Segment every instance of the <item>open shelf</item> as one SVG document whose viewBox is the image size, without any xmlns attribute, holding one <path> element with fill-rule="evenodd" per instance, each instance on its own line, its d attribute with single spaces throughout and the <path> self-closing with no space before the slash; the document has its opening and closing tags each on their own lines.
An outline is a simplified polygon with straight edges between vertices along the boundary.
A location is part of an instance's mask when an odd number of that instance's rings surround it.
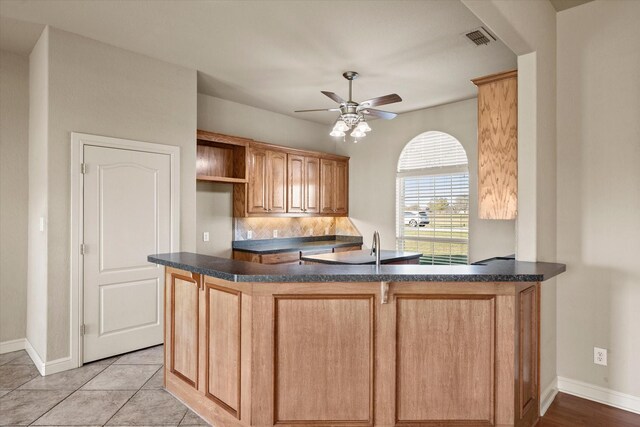
<svg viewBox="0 0 640 427">
<path fill-rule="evenodd" d="M 235 138 L 204 131 L 198 131 L 197 140 L 197 161 L 196 170 L 197 180 L 226 183 L 247 183 L 246 157 L 246 140 L 239 138 Z"/>
<path fill-rule="evenodd" d="M 247 179 L 245 178 L 239 178 L 229 177 L 217 176 L 197 175 L 196 179 L 200 181 L 220 182 L 223 183 L 247 183 Z"/>
</svg>

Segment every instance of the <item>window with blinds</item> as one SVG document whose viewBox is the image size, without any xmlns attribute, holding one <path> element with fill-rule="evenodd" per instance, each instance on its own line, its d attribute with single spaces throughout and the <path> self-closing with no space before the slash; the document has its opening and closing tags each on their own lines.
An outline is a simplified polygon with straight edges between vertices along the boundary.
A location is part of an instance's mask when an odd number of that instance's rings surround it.
<svg viewBox="0 0 640 427">
<path fill-rule="evenodd" d="M 421 134 L 409 142 L 401 154 L 398 165 L 396 186 L 397 184 L 397 250 L 421 252 L 420 264 L 467 264 L 469 245 L 469 184 L 468 163 L 465 150 L 459 142 L 449 134 L 432 131 Z"/>
</svg>

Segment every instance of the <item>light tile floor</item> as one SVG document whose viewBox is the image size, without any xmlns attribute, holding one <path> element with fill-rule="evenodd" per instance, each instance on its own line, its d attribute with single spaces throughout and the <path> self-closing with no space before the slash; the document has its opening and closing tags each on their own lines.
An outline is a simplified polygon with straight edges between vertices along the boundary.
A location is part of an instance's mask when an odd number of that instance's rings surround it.
<svg viewBox="0 0 640 427">
<path fill-rule="evenodd" d="M 182 426 L 208 425 L 204 421 L 162 388 L 163 345 L 87 364 L 80 368 L 41 377 L 25 350 L 0 355 L 0 426 L 32 425 L 39 426 Z"/>
</svg>

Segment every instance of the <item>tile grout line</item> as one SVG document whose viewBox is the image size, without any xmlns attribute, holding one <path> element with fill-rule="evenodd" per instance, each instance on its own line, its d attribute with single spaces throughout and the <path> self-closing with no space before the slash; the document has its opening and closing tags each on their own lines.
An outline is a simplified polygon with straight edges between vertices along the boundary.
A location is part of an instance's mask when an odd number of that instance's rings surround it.
<svg viewBox="0 0 640 427">
<path fill-rule="evenodd" d="M 28 379 L 23 383 L 19 384 L 19 385 L 12 389 L 10 389 L 10 393 L 11 393 L 34 379 L 38 377 L 39 373 L 37 373 L 38 374 Z M 37 370 L 34 365 L 32 369 L 36 369 L 36 373 L 37 371 Z M 24 366 L 30 366 L 28 365 L 21 365 Z M 15 365 L 18 366 L 22 366 L 20 365 Z M 9 394 L 8 392 L 7 395 Z"/>
<path fill-rule="evenodd" d="M 164 364 L 162 365 L 160 365 L 160 366 L 151 376 L 148 380 L 144 382 L 144 384 L 140 387 L 139 391 L 140 390 L 144 389 L 144 387 L 158 372 L 159 371 L 164 368 Z"/>
<path fill-rule="evenodd" d="M 146 383 L 158 372 L 156 370 L 147 381 L 136 391 L 131 395 L 129 399 L 122 404 L 113 414 L 103 425 L 104 426 L 105 426 L 123 409 L 126 404 L 130 402 L 137 393 L 140 392 Z M 160 367 L 161 370 L 164 366 L 164 362 Z M 116 363 L 115 362 L 120 359 L 118 359 L 112 363 L 112 365 Z"/>
<path fill-rule="evenodd" d="M 40 389 L 26 389 L 20 390 L 26 392 L 49 391 L 53 392 L 57 391 L 62 393 L 63 398 L 27 425 L 34 425 L 40 420 L 66 401 L 78 391 L 87 391 L 91 392 L 96 391 L 133 391 L 132 395 L 121 405 L 115 411 L 101 426 L 107 425 L 120 412 L 151 380 L 158 372 L 164 370 L 164 360 L 160 363 L 123 363 L 117 364 L 126 354 L 114 358 L 110 363 L 95 363 L 98 367 L 96 373 L 92 375 L 80 384 L 72 389 L 66 389 L 57 387 Z M 118 390 L 119 389 L 107 390 L 80 390 L 86 385 L 112 366 L 131 366 L 146 367 L 151 365 L 158 366 L 157 368 L 145 382 L 136 389 Z M 11 394 L 35 379 L 39 377 L 37 374 L 32 377 L 12 388 L 7 388 L 7 395 Z M 176 425 L 179 426 L 185 419 L 189 412 L 189 408 L 185 406 L 183 415 Z M 13 358 L 0 365 L 1 366 L 9 365 L 14 361 L 23 355 L 19 353 Z M 27 366 L 34 370 L 35 367 L 33 362 L 26 364 L 16 364 L 16 366 Z M 80 367 L 89 366 L 92 362 Z M 129 353 L 134 353 L 142 350 L 137 350 Z M 167 392 L 164 388 L 158 389 Z"/>
<path fill-rule="evenodd" d="M 129 403 L 138 392 L 140 392 L 141 389 L 139 389 L 133 393 L 109 418 L 102 426 L 106 426 L 124 407 L 127 403 Z"/>
<path fill-rule="evenodd" d="M 184 420 L 191 409 L 185 405 L 184 405 L 186 409 L 185 413 L 181 419 L 178 423 L 177 426 L 180 426 Z"/>
<path fill-rule="evenodd" d="M 93 376 L 74 390 L 73 390 L 64 398 L 59 402 L 52 407 L 47 411 L 37 418 L 30 424 L 28 425 L 33 425 L 39 420 L 65 401 L 87 383 L 100 374 L 110 366 L 110 364 L 106 364 L 104 368 L 98 372 Z"/>
<path fill-rule="evenodd" d="M 0 365 L 0 366 L 4 366 L 9 364 L 12 361 L 20 357 L 20 354 L 19 354 L 15 357 L 13 358 L 8 360 L 1 364 Z M 16 352 L 18 353 L 23 352 L 27 353 L 26 352 L 25 350 L 18 350 Z"/>
<path fill-rule="evenodd" d="M 28 424 L 29 426 L 33 425 L 41 418 L 48 413 L 67 399 L 74 393 L 78 390 L 76 389 L 77 390 L 72 390 L 62 399 L 57 403 L 50 408 L 43 414 L 38 417 L 32 422 Z M 60 390 L 63 391 L 69 391 L 67 390 Z"/>
</svg>

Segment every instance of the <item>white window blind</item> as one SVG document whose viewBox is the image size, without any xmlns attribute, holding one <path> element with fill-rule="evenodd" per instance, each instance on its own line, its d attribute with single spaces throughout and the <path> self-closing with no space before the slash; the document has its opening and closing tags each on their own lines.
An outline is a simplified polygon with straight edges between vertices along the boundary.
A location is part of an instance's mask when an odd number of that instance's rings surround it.
<svg viewBox="0 0 640 427">
<path fill-rule="evenodd" d="M 464 149 L 458 141 L 450 135 L 439 132 L 426 132 L 411 140 L 402 153 L 398 164 L 397 187 L 397 246 L 399 250 L 422 252 L 421 264 L 464 264 L 468 263 L 469 180 L 467 158 Z"/>
<path fill-rule="evenodd" d="M 468 163 L 466 153 L 464 149 L 458 141 L 450 135 L 440 132 L 426 132 L 412 139 L 403 150 L 398 163 L 398 172 L 409 172 L 418 170 L 456 166 L 461 166 L 468 167 Z"/>
</svg>

